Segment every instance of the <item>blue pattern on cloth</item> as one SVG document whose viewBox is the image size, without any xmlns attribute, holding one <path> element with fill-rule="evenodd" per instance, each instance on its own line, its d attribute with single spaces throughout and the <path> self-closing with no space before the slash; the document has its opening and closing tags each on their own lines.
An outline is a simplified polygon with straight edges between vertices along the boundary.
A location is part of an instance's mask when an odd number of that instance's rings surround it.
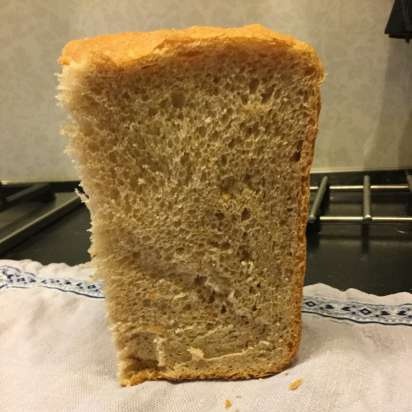
<svg viewBox="0 0 412 412">
<path fill-rule="evenodd" d="M 93 298 L 104 298 L 101 283 L 70 278 L 50 277 L 41 277 L 29 272 L 25 272 L 15 267 L 9 266 L 0 266 L 0 290 L 3 288 L 24 288 L 41 287 L 58 290 L 64 292 L 68 292 Z"/>
<path fill-rule="evenodd" d="M 412 326 L 412 303 L 408 303 L 395 305 L 365 303 L 353 301 L 343 301 L 315 296 L 304 296 L 302 304 L 302 313 L 318 315 L 319 316 L 341 320 L 345 320 L 361 324 L 376 323 L 384 325 L 397 325 Z M 29 272 L 22 271 L 18 268 L 10 266 L 0 266 L 0 289 L 15 288 L 25 288 L 42 287 L 72 293 L 92 298 L 104 299 L 104 296 L 101 283 L 70 278 L 52 277 L 41 277 Z"/>
</svg>

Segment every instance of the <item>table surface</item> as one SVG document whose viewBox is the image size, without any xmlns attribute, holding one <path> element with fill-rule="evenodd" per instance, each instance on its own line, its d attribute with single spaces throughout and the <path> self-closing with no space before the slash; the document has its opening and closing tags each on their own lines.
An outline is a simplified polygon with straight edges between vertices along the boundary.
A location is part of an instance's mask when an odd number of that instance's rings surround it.
<svg viewBox="0 0 412 412">
<path fill-rule="evenodd" d="M 412 224 L 396 224 L 371 226 L 368 232 L 359 225 L 323 225 L 321 232 L 308 235 L 307 272 L 304 284 L 324 283 L 342 290 L 349 288 L 356 288 L 369 293 L 384 295 L 403 291 L 412 292 Z M 90 226 L 89 214 L 85 206 L 81 206 L 64 217 L 6 253 L 2 258 L 15 259 L 32 259 L 45 264 L 57 262 L 64 262 L 71 265 L 87 262 L 90 258 L 87 251 L 90 245 L 90 234 L 88 230 Z M 344 200 L 333 194 L 330 213 L 359 213 L 358 195 L 345 195 Z M 384 213 L 404 214 L 404 199 L 400 203 L 384 196 L 379 199 L 375 196 L 374 210 L 375 214 Z"/>
</svg>

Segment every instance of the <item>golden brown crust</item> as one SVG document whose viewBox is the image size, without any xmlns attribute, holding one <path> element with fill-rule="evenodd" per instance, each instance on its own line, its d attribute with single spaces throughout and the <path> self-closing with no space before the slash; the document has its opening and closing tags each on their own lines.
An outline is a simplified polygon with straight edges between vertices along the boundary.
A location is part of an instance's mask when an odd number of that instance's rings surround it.
<svg viewBox="0 0 412 412">
<path fill-rule="evenodd" d="M 291 353 L 291 356 L 282 363 L 268 369 L 264 371 L 256 372 L 256 370 L 245 370 L 241 372 L 230 372 L 222 370 L 213 370 L 209 373 L 202 373 L 198 371 L 186 371 L 182 372 L 153 370 L 143 370 L 134 374 L 129 378 L 123 378 L 120 382 L 122 386 L 132 386 L 148 380 L 165 380 L 177 382 L 196 380 L 240 380 L 264 378 L 275 374 L 281 372 L 289 366 L 293 362 L 295 353 Z"/>
<path fill-rule="evenodd" d="M 318 119 L 321 107 L 320 92 L 318 89 L 318 104 L 317 111 L 313 113 L 313 126 L 309 128 L 302 151 L 304 155 L 301 160 L 301 195 L 299 208 L 300 212 L 299 231 L 300 235 L 299 244 L 297 248 L 300 254 L 296 259 L 299 263 L 296 269 L 297 273 L 295 278 L 298 284 L 294 285 L 296 291 L 294 308 L 296 312 L 295 315 L 295 324 L 299 334 L 295 341 L 296 345 L 291 349 L 291 361 L 296 355 L 300 345 L 302 329 L 301 326 L 301 306 L 303 298 L 303 293 L 304 279 L 306 271 L 306 233 L 308 209 L 309 205 L 310 187 L 310 170 L 314 157 L 315 141 L 318 130 Z M 323 69 L 319 65 L 319 77 L 323 79 Z"/>
<path fill-rule="evenodd" d="M 161 30 L 150 32 L 132 32 L 98 36 L 69 42 L 64 48 L 58 62 L 63 65 L 68 65 L 73 62 L 80 63 L 84 61 L 105 62 L 110 65 L 114 64 L 119 67 L 127 66 L 152 57 L 156 57 L 168 49 L 176 49 L 179 45 L 193 43 L 197 47 L 201 44 L 206 44 L 216 42 L 246 42 L 250 40 L 267 42 L 276 45 L 281 44 L 311 53 L 315 56 L 315 52 L 310 46 L 291 37 L 274 32 L 258 24 L 237 28 L 195 27 L 179 30 Z"/>
</svg>

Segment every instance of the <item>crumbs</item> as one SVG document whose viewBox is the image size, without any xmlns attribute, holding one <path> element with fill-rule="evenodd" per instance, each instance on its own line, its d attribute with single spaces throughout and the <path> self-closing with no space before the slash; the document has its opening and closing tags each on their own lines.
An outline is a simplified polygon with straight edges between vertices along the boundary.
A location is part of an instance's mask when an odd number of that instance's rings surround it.
<svg viewBox="0 0 412 412">
<path fill-rule="evenodd" d="M 232 407 L 232 401 L 231 401 L 227 399 L 226 398 L 224 405 L 225 405 L 225 409 L 228 409 Z"/>
<path fill-rule="evenodd" d="M 289 384 L 289 390 L 293 391 L 298 389 L 302 384 L 303 383 L 303 379 L 300 378 L 293 381 Z"/>
</svg>

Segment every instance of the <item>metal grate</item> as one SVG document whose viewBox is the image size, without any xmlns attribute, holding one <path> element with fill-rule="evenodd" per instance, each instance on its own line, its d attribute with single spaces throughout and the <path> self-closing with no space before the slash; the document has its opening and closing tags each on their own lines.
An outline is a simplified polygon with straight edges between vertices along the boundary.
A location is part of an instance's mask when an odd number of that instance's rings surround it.
<svg viewBox="0 0 412 412">
<path fill-rule="evenodd" d="M 66 214 L 81 204 L 80 198 L 74 192 L 63 201 L 56 202 L 56 194 L 51 184 L 47 183 L 26 184 L 24 183 L 4 183 L 0 181 L 0 212 L 11 211 L 28 202 L 39 202 L 48 205 L 39 214 L 35 214 L 32 210 L 28 218 L 20 217 L 15 221 L 4 224 L 0 218 L 0 255 L 27 239 L 32 235 Z"/>
<path fill-rule="evenodd" d="M 373 216 L 372 210 L 371 192 L 408 192 L 412 195 L 412 176 L 409 172 L 405 172 L 405 183 L 401 184 L 371 184 L 371 180 L 369 175 L 363 175 L 363 185 L 330 185 L 328 176 L 322 177 L 320 184 L 310 187 L 311 192 L 315 192 L 315 196 L 309 214 L 308 221 L 309 225 L 324 223 L 360 223 L 365 225 L 379 223 L 412 223 L 412 216 Z M 321 214 L 329 200 L 331 191 L 342 192 L 362 192 L 362 215 L 355 216 L 335 215 L 327 215 Z"/>
</svg>

